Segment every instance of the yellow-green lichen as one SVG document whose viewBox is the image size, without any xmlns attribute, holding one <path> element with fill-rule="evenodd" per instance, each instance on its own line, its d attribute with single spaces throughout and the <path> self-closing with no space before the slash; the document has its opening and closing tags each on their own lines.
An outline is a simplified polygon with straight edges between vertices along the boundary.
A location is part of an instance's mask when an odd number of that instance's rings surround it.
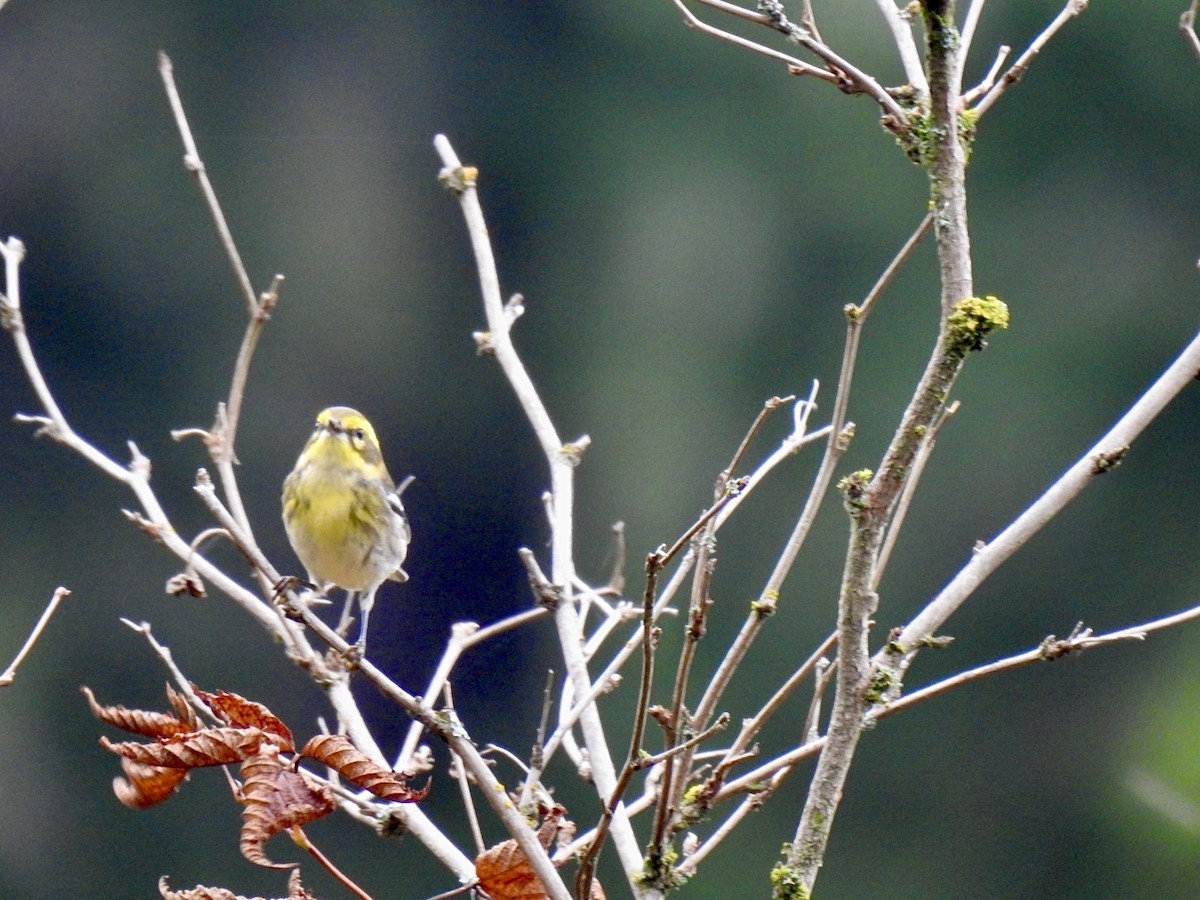
<svg viewBox="0 0 1200 900">
<path fill-rule="evenodd" d="M 871 704 L 887 702 L 894 683 L 894 676 L 891 670 L 884 668 L 880 668 L 873 675 L 864 693 L 864 700 Z"/>
<path fill-rule="evenodd" d="M 773 887 L 773 900 L 810 900 L 811 894 L 803 884 L 799 874 L 793 867 L 781 862 L 772 869 L 769 876 Z"/>
<path fill-rule="evenodd" d="M 985 297 L 968 297 L 955 303 L 947 320 L 947 345 L 951 352 L 960 355 L 981 350 L 986 346 L 986 336 L 996 329 L 1007 329 L 1009 322 L 1009 313 L 1007 305 L 997 297 L 989 295 Z"/>
</svg>

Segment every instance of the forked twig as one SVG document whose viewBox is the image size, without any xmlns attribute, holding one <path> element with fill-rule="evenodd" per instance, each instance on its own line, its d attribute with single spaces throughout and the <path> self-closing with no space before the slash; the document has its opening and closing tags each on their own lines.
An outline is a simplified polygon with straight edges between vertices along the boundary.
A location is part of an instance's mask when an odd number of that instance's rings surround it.
<svg viewBox="0 0 1200 900">
<path fill-rule="evenodd" d="M 257 298 L 196 144 L 173 75 L 173 66 L 168 56 L 160 51 L 158 58 L 159 71 L 184 147 L 184 165 L 195 177 L 246 305 L 248 323 L 235 361 L 228 399 L 218 407 L 215 425 L 205 435 L 205 442 L 217 468 L 229 507 L 244 533 L 253 538 L 253 532 L 243 504 L 234 472 L 236 436 L 252 358 L 263 329 L 277 303 L 283 275 L 275 275 L 268 290 Z M 271 588 L 269 584 L 261 582 L 260 587 L 265 593 Z"/>
<path fill-rule="evenodd" d="M 673 0 L 674 4 L 684 15 L 686 25 L 701 32 L 788 65 L 792 74 L 811 76 L 836 84 L 839 79 L 831 72 L 765 46 L 707 24 L 694 15 L 682 0 Z M 707 5 L 741 18 L 761 24 L 767 24 L 764 17 L 720 0 L 700 0 Z"/>
<path fill-rule="evenodd" d="M 1079 15 L 1086 9 L 1089 0 L 1068 0 L 1064 6 L 1048 26 L 1033 40 L 1029 46 L 979 102 L 973 109 L 980 116 L 987 112 L 1011 86 L 1020 81 L 1034 60 L 1045 46 L 1067 22 Z"/>
</svg>

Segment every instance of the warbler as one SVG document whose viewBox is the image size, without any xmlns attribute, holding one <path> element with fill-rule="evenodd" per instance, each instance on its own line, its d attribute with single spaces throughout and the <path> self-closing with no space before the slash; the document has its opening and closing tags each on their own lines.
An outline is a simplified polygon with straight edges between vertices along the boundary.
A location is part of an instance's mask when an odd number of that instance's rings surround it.
<svg viewBox="0 0 1200 900">
<path fill-rule="evenodd" d="M 384 463 L 378 439 L 371 423 L 357 410 L 336 405 L 318 413 L 314 430 L 282 487 L 283 522 L 292 547 L 307 571 L 309 580 L 324 593 L 333 585 L 348 592 L 339 630 L 348 627 L 351 603 L 357 596 L 361 619 L 357 650 L 364 653 L 368 621 L 378 587 L 386 580 L 403 582 L 409 579 L 403 567 L 412 533 L 399 493 Z"/>
</svg>

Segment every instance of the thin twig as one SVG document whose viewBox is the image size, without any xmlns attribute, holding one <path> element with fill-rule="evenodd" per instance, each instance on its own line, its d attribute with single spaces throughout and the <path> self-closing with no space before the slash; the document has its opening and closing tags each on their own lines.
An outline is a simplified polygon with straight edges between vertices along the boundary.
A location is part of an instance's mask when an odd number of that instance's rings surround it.
<svg viewBox="0 0 1200 900">
<path fill-rule="evenodd" d="M 802 731 L 805 741 L 812 741 L 820 735 L 820 722 L 822 701 L 832 675 L 832 667 L 828 659 L 822 658 L 817 661 L 814 670 L 815 675 L 813 694 Z"/>
<path fill-rule="evenodd" d="M 53 614 L 63 599 L 70 595 L 71 591 L 61 586 L 56 588 L 45 609 L 21 648 L 10 664 L 0 676 L 0 688 L 9 686 L 13 683 L 18 668 L 39 639 Z"/>
<path fill-rule="evenodd" d="M 480 627 L 476 626 L 478 630 L 464 637 L 462 643 L 465 650 L 492 638 L 500 634 L 520 627 L 547 614 L 547 609 L 539 607 L 521 612 L 497 621 L 488 626 Z"/>
<path fill-rule="evenodd" d="M 635 772 L 642 752 L 646 722 L 649 713 L 658 631 L 654 623 L 658 579 L 669 558 L 665 548 L 661 547 L 648 555 L 645 563 L 646 579 L 643 597 L 642 632 L 641 637 L 642 661 L 638 695 L 634 709 L 634 722 L 626 761 L 618 776 L 612 793 L 605 802 L 601 818 L 597 824 L 594 838 L 580 858 L 576 884 L 576 898 L 589 898 L 597 859 L 611 826 L 614 815 Z"/>
<path fill-rule="evenodd" d="M 964 108 L 968 108 L 977 98 L 991 89 L 995 83 L 1000 71 L 1011 52 L 1012 48 L 1007 45 L 1001 45 L 998 49 L 997 54 L 991 66 L 985 76 L 978 85 L 963 93 L 961 103 Z"/>
<path fill-rule="evenodd" d="M 928 212 L 879 277 L 860 305 L 846 307 L 847 332 L 838 384 L 825 451 L 805 504 L 781 555 L 742 628 L 722 661 L 696 709 L 693 720 L 703 727 L 714 712 L 726 687 L 756 638 L 767 617 L 773 614 L 784 583 L 809 533 L 830 484 L 838 462 L 848 447 L 854 427 L 847 423 L 848 406 L 862 328 L 883 292 L 926 234 L 933 220 L 932 214 Z"/>
<path fill-rule="evenodd" d="M 763 460 L 746 479 L 744 488 L 723 507 L 715 521 L 714 531 L 718 531 L 748 497 L 779 464 L 809 444 L 827 437 L 831 432 L 830 426 L 824 426 L 811 432 L 807 430 L 808 417 L 817 409 L 816 399 L 820 385 L 814 378 L 808 399 L 796 399 L 793 405 L 793 430 L 767 458 Z"/>
<path fill-rule="evenodd" d="M 293 825 L 289 830 L 290 835 L 295 843 L 307 852 L 341 885 L 361 900 L 372 900 L 371 896 L 344 873 L 324 854 L 308 838 L 299 825 Z"/>
<path fill-rule="evenodd" d="M 802 683 L 816 667 L 819 661 L 827 655 L 836 643 L 837 633 L 832 631 L 826 638 L 760 709 L 753 717 L 744 721 L 740 732 L 717 769 L 726 765 L 726 761 L 745 752 L 751 742 L 771 716 L 775 714 L 796 687 Z"/>
<path fill-rule="evenodd" d="M 960 33 L 960 54 L 965 61 L 969 56 L 970 50 L 979 21 L 981 17 L 986 0 L 970 0 Z"/>
<path fill-rule="evenodd" d="M 1067 0 L 1066 4 L 1042 33 L 1038 35 L 1025 51 L 973 109 L 980 116 L 987 112 L 1000 98 L 1010 86 L 1020 81 L 1036 57 L 1044 47 L 1066 23 L 1083 12 L 1087 7 L 1089 0 Z"/>
<path fill-rule="evenodd" d="M 424 693 L 424 698 L 436 698 L 444 689 L 449 690 L 448 680 L 451 672 L 465 648 L 465 641 L 478 630 L 478 624 L 471 622 L 460 622 L 451 626 L 451 634 L 444 651 Z M 415 721 L 411 724 L 393 769 L 400 771 L 405 770 L 412 755 L 415 751 L 424 729 L 420 721 Z"/>
<path fill-rule="evenodd" d="M 827 744 L 827 737 L 823 736 L 809 741 L 785 753 L 726 783 L 712 799 L 713 807 L 731 797 L 748 791 L 754 793 L 777 772 L 786 769 L 790 770 L 798 763 L 819 753 Z"/>
<path fill-rule="evenodd" d="M 716 561 L 712 554 L 715 548 L 716 532 L 720 519 L 715 515 L 708 515 L 702 533 L 697 529 L 694 547 L 696 562 L 683 647 L 679 656 L 670 709 L 664 728 L 665 743 L 668 752 L 662 778 L 667 788 L 660 797 L 651 842 L 651 853 L 661 855 L 665 850 L 666 830 L 671 810 L 676 808 L 678 796 L 682 793 L 692 754 L 688 753 L 680 763 L 673 751 L 684 730 L 686 715 L 684 707 L 693 662 L 700 642 L 707 630 L 707 616 L 711 606 L 710 585 Z M 747 477 L 734 480 L 734 475 L 749 445 L 770 413 L 785 403 L 795 401 L 794 395 L 786 398 L 773 397 L 764 403 L 725 469 L 718 475 L 714 488 L 714 511 L 721 505 L 727 506 L 734 491 L 740 496 L 751 480 Z M 816 405 L 809 403 L 801 420 L 807 422 L 807 412 Z"/>
<path fill-rule="evenodd" d="M 635 760 L 635 769 L 640 770 L 645 769 L 663 762 L 670 758 L 695 747 L 716 734 L 724 731 L 728 726 L 730 718 L 728 713 L 722 713 L 712 725 L 682 742 L 662 751 L 657 754 L 643 756 Z"/>
<path fill-rule="evenodd" d="M 922 641 L 933 635 L 986 578 L 1047 524 L 1070 502 L 1100 475 L 1109 471 L 1123 459 L 1133 442 L 1175 396 L 1194 383 L 1196 371 L 1200 371 L 1200 334 L 1197 334 L 1171 365 L 1098 442 L 1079 459 L 1029 507 L 989 543 L 982 547 L 946 586 L 903 630 L 894 643 L 904 651 L 901 659 L 886 647 L 875 655 L 875 664 L 890 667 L 898 665 L 901 673 L 909 666 Z"/>
<path fill-rule="evenodd" d="M 168 55 L 159 51 L 159 71 L 183 143 L 185 167 L 194 174 L 246 305 L 248 321 L 236 359 L 227 400 L 218 407 L 216 422 L 206 437 L 206 444 L 217 468 L 228 506 L 244 534 L 253 542 L 253 530 L 244 506 L 234 472 L 236 437 L 252 358 L 263 329 L 277 303 L 283 275 L 275 275 L 269 288 L 260 298 L 256 296 L 192 134 L 173 75 L 173 68 Z M 270 586 L 264 582 L 259 585 L 265 592 Z"/>
<path fill-rule="evenodd" d="M 614 547 L 614 557 L 612 567 L 612 574 L 604 591 L 618 597 L 622 595 L 625 587 L 624 568 L 626 557 L 625 524 L 622 520 L 613 524 L 611 528 Z"/>
<path fill-rule="evenodd" d="M 927 234 L 934 220 L 934 215 L 931 210 L 924 217 L 879 277 L 855 312 L 854 317 L 860 324 L 864 323 L 883 293 Z"/>
<path fill-rule="evenodd" d="M 262 576 L 262 581 L 271 585 L 281 584 L 282 578 L 249 535 L 245 534 L 231 512 L 219 501 L 210 477 L 204 469 L 199 469 L 197 475 L 194 490 L 211 513 L 230 535 L 235 545 L 246 558 L 255 571 Z M 305 661 L 305 665 L 320 665 L 320 659 L 299 629 L 283 615 L 278 606 L 260 599 L 255 606 L 256 613 L 260 618 L 269 620 L 279 626 L 275 629 L 284 642 L 293 658 Z M 195 559 L 204 559 L 195 554 L 189 561 L 190 567 Z"/>
<path fill-rule="evenodd" d="M 790 74 L 811 76 L 836 84 L 838 80 L 836 75 L 826 70 L 770 48 L 707 24 L 698 18 L 690 11 L 682 0 L 673 0 L 674 4 L 683 14 L 687 26 L 719 39 L 788 65 Z M 762 24 L 767 24 L 764 17 L 720 0 L 699 0 L 704 4 L 739 17 Z"/>
<path fill-rule="evenodd" d="M 205 169 L 194 139 L 174 80 L 172 63 L 166 53 L 160 51 L 158 55 L 158 67 L 185 150 L 184 167 L 194 175 L 204 196 L 219 237 L 243 296 L 248 314 L 252 319 L 259 308 L 256 295 Z"/>
<path fill-rule="evenodd" d="M 741 801 L 737 808 L 718 826 L 708 838 L 704 841 L 676 867 L 675 872 L 681 878 L 690 878 L 704 859 L 723 842 L 750 813 L 758 810 L 791 771 L 790 767 L 775 772 L 763 787 Z"/>
<path fill-rule="evenodd" d="M 762 407 L 751 424 L 734 454 L 729 464 L 722 474 L 722 481 L 726 481 L 736 472 L 750 445 L 772 413 L 784 405 L 796 400 L 795 394 L 784 397 L 774 396 L 764 402 Z"/>
<path fill-rule="evenodd" d="M 901 493 L 887 528 L 887 533 L 879 554 L 873 586 L 877 588 L 903 524 L 924 470 L 932 454 L 938 435 L 948 419 L 956 413 L 960 405 L 958 401 L 953 401 L 941 414 L 927 432 L 925 438 L 913 459 L 910 469 L 911 473 Z"/>
<path fill-rule="evenodd" d="M 485 852 L 487 845 L 483 837 L 477 812 L 474 803 L 466 768 L 456 756 L 453 768 L 461 795 L 470 831 L 475 844 L 477 856 Z M 453 701 L 449 685 L 446 685 L 446 707 L 452 709 Z"/>
<path fill-rule="evenodd" d="M 702 4 L 728 12 L 737 10 L 736 15 L 755 21 L 784 35 L 791 41 L 804 47 L 825 61 L 839 88 L 848 93 L 865 93 L 872 97 L 884 110 L 890 127 L 897 132 L 907 132 L 909 127 L 908 115 L 892 96 L 874 79 L 840 56 L 808 29 L 796 25 L 787 19 L 781 2 L 759 2 L 758 13 L 749 13 L 723 0 L 696 0 Z M 806 71 L 793 74 L 811 74 Z"/>
<path fill-rule="evenodd" d="M 196 694 L 191 681 L 176 664 L 170 648 L 158 641 L 153 634 L 151 624 L 145 621 L 137 622 L 123 617 L 119 620 L 134 632 L 143 636 L 153 652 L 171 675 L 179 692 L 188 699 L 190 705 L 204 718 L 216 721 L 213 711 Z"/>
<path fill-rule="evenodd" d="M 707 617 L 711 605 L 710 588 L 715 562 L 714 555 L 717 528 L 731 512 L 727 503 L 722 517 L 711 517 L 693 546 L 696 562 L 683 646 L 679 656 L 668 716 L 663 726 L 666 751 L 662 780 L 665 788 L 658 800 L 651 839 L 651 855 L 662 859 L 668 837 L 668 828 L 685 789 L 694 754 L 686 749 L 696 744 L 686 740 L 684 754 L 678 758 L 674 751 L 687 725 L 705 730 L 707 723 L 688 716 L 684 710 L 691 671 L 700 642 L 707 631 Z M 788 453 L 798 446 L 806 428 L 809 413 L 814 409 L 817 386 L 815 381 L 810 399 L 801 403 L 794 396 L 769 398 L 758 413 L 725 469 L 717 477 L 714 490 L 717 503 L 728 497 L 733 478 L 750 444 L 769 415 L 785 403 L 794 402 L 794 433 L 784 442 Z M 741 478 L 738 494 L 744 494 L 753 478 Z M 755 474 L 761 477 L 769 467 L 761 465 Z M 783 458 L 777 450 L 768 463 Z"/>
<path fill-rule="evenodd" d="M 891 31 L 909 83 L 914 89 L 918 103 L 928 98 L 929 88 L 921 58 L 910 22 L 910 15 L 898 9 L 894 0 L 876 0 L 876 4 Z"/>
<path fill-rule="evenodd" d="M 573 699 L 573 694 L 567 691 L 572 686 L 568 683 L 564 688 L 558 724 L 554 732 L 546 742 L 541 765 L 533 768 L 533 777 L 528 781 L 533 785 L 560 746 L 564 746 L 569 739 L 570 731 L 576 723 L 580 714 L 593 703 L 594 699 L 612 688 L 619 679 L 619 672 L 631 655 L 642 647 L 643 629 L 640 622 L 635 631 L 621 646 L 605 668 L 595 680 L 589 692 L 580 699 Z M 690 552 L 685 555 L 655 604 L 654 613 L 655 622 L 662 615 L 671 599 L 687 576 L 695 556 Z M 521 804 L 527 801 L 528 787 L 522 796 Z"/>
<path fill-rule="evenodd" d="M 1200 41 L 1195 30 L 1195 22 L 1199 0 L 1193 0 L 1189 6 L 1181 16 L 1179 26 L 1185 41 L 1195 57 L 1200 62 Z"/>
<path fill-rule="evenodd" d="M 553 690 L 555 678 L 554 669 L 548 669 L 546 681 L 543 688 L 542 697 L 542 707 L 538 725 L 535 734 L 535 740 L 531 756 L 531 766 L 542 765 L 546 737 L 551 709 L 553 705 Z"/>
<path fill-rule="evenodd" d="M 669 564 L 672 559 L 707 525 L 710 520 L 717 516 L 728 503 L 736 498 L 744 489 L 749 479 L 745 477 L 731 481 L 727 484 L 723 493 L 675 542 L 670 548 L 662 549 L 659 567 L 660 570 Z"/>
</svg>

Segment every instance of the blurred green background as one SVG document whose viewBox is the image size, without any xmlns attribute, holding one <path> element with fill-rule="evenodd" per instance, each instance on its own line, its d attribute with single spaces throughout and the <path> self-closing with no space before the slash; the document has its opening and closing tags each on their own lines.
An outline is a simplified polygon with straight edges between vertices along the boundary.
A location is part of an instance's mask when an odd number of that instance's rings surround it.
<svg viewBox="0 0 1200 900">
<path fill-rule="evenodd" d="M 204 450 L 169 438 L 171 428 L 210 424 L 244 328 L 242 305 L 182 155 L 154 62 L 168 51 L 199 145 L 257 289 L 281 271 L 288 279 L 255 361 L 239 446 L 241 484 L 262 545 L 282 569 L 298 571 L 278 521 L 278 489 L 321 406 L 350 403 L 373 418 L 396 477 L 412 472 L 410 585 L 386 588 L 372 622 L 375 661 L 415 692 L 425 684 L 452 621 L 490 621 L 530 604 L 517 546 L 545 547 L 545 465 L 505 382 L 469 339 L 483 321 L 469 246 L 456 204 L 438 185 L 431 136 L 442 130 L 482 173 L 481 188 L 505 289 L 528 298 L 516 341 L 566 440 L 587 432 L 594 443 L 578 473 L 577 557 L 582 575 L 604 582 L 611 566 L 610 523 L 627 522 L 630 592 L 639 592 L 639 559 L 690 524 L 764 398 L 821 385 L 825 421 L 842 351 L 843 304 L 860 300 L 925 211 L 925 181 L 878 125 L 874 106 L 687 29 L 670 2 L 85 2 L 11 0 L 0 16 L 0 233 L 25 240 L 24 316 L 48 380 L 77 429 L 122 461 L 130 438 L 152 459 L 158 494 L 185 536 L 207 525 L 190 487 Z M 1009 301 L 1013 326 L 970 364 L 955 393 L 964 406 L 944 433 L 881 590 L 880 631 L 909 617 L 1108 426 L 1192 337 L 1198 316 L 1200 70 L 1176 32 L 1183 0 L 1097 3 L 1064 31 L 981 125 L 969 175 L 976 287 Z M 1200 625 L 995 678 L 887 720 L 863 740 L 818 889 L 823 898 L 1196 897 L 1200 880 Z M 77 690 L 85 682 L 105 701 L 158 707 L 165 671 L 118 616 L 149 620 L 193 680 L 266 702 L 306 738 L 329 713 L 321 695 L 224 599 L 171 600 L 161 586 L 180 566 L 122 519 L 133 498 L 65 450 L 0 420 L 0 665 L 11 659 L 57 584 L 75 591 L 0 703 L 0 897 L 154 897 L 158 875 L 277 897 L 284 878 L 249 865 L 237 853 L 238 812 L 217 772 L 200 772 L 169 804 L 141 813 L 120 807 L 108 785 L 117 768 Z M 991 579 L 948 625 L 954 647 L 920 658 L 909 688 L 1068 632 L 1079 619 L 1100 630 L 1134 623 L 1197 603 L 1196 394 L 1188 391 L 1138 442 L 1130 455 Z M 936 264 L 926 244 L 885 297 L 867 327 L 850 414 L 859 432 L 841 472 L 876 464 L 922 367 L 936 326 Z M 831 627 L 846 524 L 832 498 L 726 708 L 736 721 L 749 713 Z M 765 581 L 816 467 L 816 452 L 791 462 L 744 505 L 723 534 L 701 677 L 709 672 Z M 527 753 L 554 642 L 545 622 L 474 651 L 460 666 L 455 695 L 472 735 Z M 679 894 L 694 899 L 768 895 L 767 872 L 793 830 L 810 772 L 805 768 Z M 376 897 L 422 898 L 454 885 L 413 839 L 381 842 L 362 827 L 329 818 L 310 834 Z M 816 3 L 824 38 L 886 84 L 903 80 L 886 32 L 871 4 Z M 1059 10 L 1058 0 L 988 4 L 967 73 L 978 80 L 1002 42 L 1022 49 Z M 0 345 L 0 413 L 37 410 L 10 344 Z M 362 684 L 358 691 L 382 740 L 394 747 L 407 723 Z M 465 841 L 454 789 L 442 770 L 428 806 Z M 764 754 L 797 741 L 805 697 L 763 736 Z M 553 778 L 580 820 L 595 808 L 564 767 Z M 751 453 L 764 456 L 786 430 L 780 415 Z M 342 895 L 307 865 L 307 884 L 324 897 Z M 631 686 L 603 701 L 623 718 Z M 267 850 L 282 861 L 299 853 L 280 837 Z M 215 554 L 246 577 L 231 551 Z"/>
</svg>

